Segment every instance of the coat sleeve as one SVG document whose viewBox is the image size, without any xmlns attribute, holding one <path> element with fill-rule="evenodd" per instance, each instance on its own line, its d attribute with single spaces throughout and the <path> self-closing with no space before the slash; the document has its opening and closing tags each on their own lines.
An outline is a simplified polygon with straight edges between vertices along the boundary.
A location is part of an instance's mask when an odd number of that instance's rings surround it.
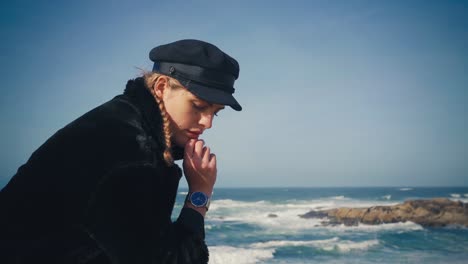
<svg viewBox="0 0 468 264">
<path fill-rule="evenodd" d="M 172 197 L 175 191 L 168 187 L 163 177 L 173 175 L 160 175 L 152 166 L 129 166 L 115 170 L 104 178 L 89 201 L 83 227 L 89 235 L 99 245 L 114 264 L 141 263 L 168 263 L 172 264 L 181 263 L 208 263 L 208 250 L 204 240 L 204 218 L 195 210 L 188 208 L 184 208 L 175 222 L 170 221 L 173 204 Z"/>
</svg>

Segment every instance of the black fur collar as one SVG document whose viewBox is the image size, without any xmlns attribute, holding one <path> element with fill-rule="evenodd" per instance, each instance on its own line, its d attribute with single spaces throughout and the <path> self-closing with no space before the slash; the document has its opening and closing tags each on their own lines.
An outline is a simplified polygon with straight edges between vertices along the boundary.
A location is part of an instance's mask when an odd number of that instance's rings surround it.
<svg viewBox="0 0 468 264">
<path fill-rule="evenodd" d="M 165 149 L 165 143 L 163 129 L 161 112 L 152 94 L 148 90 L 145 83 L 143 77 L 137 77 L 139 78 L 129 80 L 124 91 L 124 95 L 128 96 L 134 100 L 141 111 L 150 131 L 151 136 L 155 138 L 158 143 Z M 174 146 L 172 148 L 172 153 L 174 160 L 178 160 L 183 158 L 183 148 Z"/>
</svg>

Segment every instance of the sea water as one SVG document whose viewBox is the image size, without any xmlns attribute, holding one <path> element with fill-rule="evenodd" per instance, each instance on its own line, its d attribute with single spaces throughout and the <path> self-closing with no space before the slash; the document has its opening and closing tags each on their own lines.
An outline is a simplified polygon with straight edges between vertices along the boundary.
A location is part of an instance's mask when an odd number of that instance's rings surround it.
<svg viewBox="0 0 468 264">
<path fill-rule="evenodd" d="M 329 209 L 340 207 L 367 207 L 379 205 L 394 205 L 409 199 L 424 199 L 441 197 L 468 202 L 468 187 L 443 188 L 401 187 L 383 187 L 381 188 L 217 188 L 214 193 L 210 208 L 205 220 L 206 240 L 210 253 L 210 264 L 229 263 L 243 264 L 258 263 L 468 263 L 468 229 L 463 227 L 426 228 L 411 222 L 375 225 L 343 226 L 323 226 L 320 219 L 303 219 L 298 216 L 313 210 Z M 179 213 L 187 190 L 180 190 L 173 216 L 174 220 Z"/>
</svg>

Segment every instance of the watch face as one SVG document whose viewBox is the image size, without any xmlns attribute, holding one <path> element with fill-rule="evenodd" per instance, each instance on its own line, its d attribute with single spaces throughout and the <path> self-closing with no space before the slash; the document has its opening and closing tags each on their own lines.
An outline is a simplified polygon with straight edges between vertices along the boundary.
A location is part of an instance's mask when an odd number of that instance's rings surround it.
<svg viewBox="0 0 468 264">
<path fill-rule="evenodd" d="M 200 207 L 205 206 L 208 200 L 208 197 L 202 192 L 195 192 L 190 196 L 190 200 L 193 205 L 197 207 Z"/>
</svg>

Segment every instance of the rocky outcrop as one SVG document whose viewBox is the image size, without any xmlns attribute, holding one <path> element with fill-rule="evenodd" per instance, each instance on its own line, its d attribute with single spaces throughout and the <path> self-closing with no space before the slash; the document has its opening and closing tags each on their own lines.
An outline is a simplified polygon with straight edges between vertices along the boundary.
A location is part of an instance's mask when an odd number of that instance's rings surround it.
<svg viewBox="0 0 468 264">
<path fill-rule="evenodd" d="M 325 225 L 343 224 L 349 226 L 357 225 L 359 223 L 373 225 L 377 224 L 403 222 L 410 221 L 421 225 L 425 227 L 442 227 L 450 225 L 456 225 L 468 227 L 468 204 L 458 201 L 454 201 L 444 198 L 437 198 L 428 200 L 409 200 L 403 203 L 392 206 L 376 206 L 368 208 L 340 208 L 318 211 L 311 211 L 299 217 L 305 218 L 327 218 L 322 223 Z"/>
</svg>

